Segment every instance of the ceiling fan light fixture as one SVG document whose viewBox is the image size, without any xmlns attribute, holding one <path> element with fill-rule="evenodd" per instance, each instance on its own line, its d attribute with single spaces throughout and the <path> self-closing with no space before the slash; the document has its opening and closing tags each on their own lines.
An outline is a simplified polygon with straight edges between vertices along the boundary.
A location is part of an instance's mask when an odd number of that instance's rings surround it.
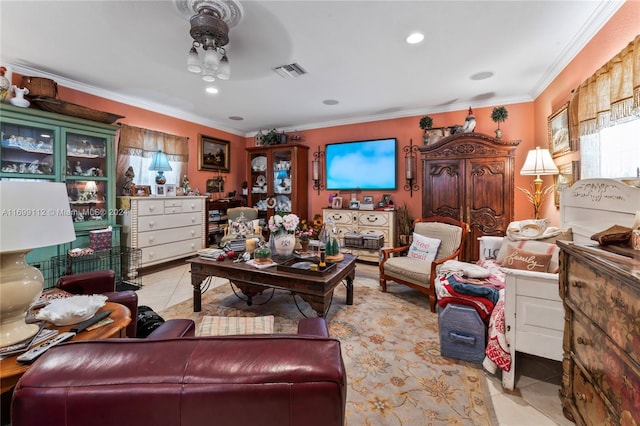
<svg viewBox="0 0 640 426">
<path fill-rule="evenodd" d="M 219 79 L 224 80 L 229 80 L 230 78 L 230 64 L 228 58 L 226 54 L 224 54 L 220 60 L 216 75 Z"/>
<path fill-rule="evenodd" d="M 203 80 L 207 82 L 215 81 L 215 77 L 225 80 L 230 79 L 230 66 L 228 57 L 224 48 L 229 42 L 229 28 L 239 23 L 242 19 L 243 10 L 238 0 L 173 0 L 182 13 L 195 13 L 190 16 L 190 35 L 193 40 L 187 59 L 187 69 L 191 72 L 200 73 Z"/>
<path fill-rule="evenodd" d="M 192 46 L 188 54 L 187 61 L 187 69 L 191 72 L 196 73 L 200 73 L 202 70 L 202 68 L 198 54 L 195 46 Z"/>
</svg>

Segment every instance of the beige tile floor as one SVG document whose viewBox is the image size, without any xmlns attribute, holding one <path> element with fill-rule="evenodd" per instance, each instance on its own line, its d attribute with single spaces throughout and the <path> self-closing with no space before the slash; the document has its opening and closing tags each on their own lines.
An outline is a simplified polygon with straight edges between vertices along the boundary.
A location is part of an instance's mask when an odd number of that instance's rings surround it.
<svg viewBox="0 0 640 426">
<path fill-rule="evenodd" d="M 499 377 L 486 373 L 487 381 L 498 420 L 500 425 L 513 426 L 573 425 L 563 416 L 558 394 L 561 381 L 561 363 L 524 354 L 517 354 L 518 373 L 516 379 L 516 388 L 513 392 L 503 391 Z M 179 262 L 163 268 L 142 272 L 142 288 L 138 290 L 139 304 L 148 306 L 158 311 L 191 298 L 192 289 L 188 264 Z M 359 262 L 356 272 L 370 275 L 377 274 L 377 266 Z M 216 277 L 212 282 L 212 286 L 227 284 L 227 280 Z"/>
</svg>

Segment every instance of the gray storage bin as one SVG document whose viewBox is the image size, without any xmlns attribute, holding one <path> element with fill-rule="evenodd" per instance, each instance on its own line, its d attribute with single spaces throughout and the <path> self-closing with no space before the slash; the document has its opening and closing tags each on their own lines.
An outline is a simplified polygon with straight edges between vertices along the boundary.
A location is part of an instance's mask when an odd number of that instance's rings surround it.
<svg viewBox="0 0 640 426">
<path fill-rule="evenodd" d="M 439 324 L 441 355 L 447 357 L 464 360 L 469 362 L 481 364 L 485 356 L 486 338 L 486 326 L 474 308 L 465 305 L 449 304 L 445 308 L 439 310 Z"/>
</svg>

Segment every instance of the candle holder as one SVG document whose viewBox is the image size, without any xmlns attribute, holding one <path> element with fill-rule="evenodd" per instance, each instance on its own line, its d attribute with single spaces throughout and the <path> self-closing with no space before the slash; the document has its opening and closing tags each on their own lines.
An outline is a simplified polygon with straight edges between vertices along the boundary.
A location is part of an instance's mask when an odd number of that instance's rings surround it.
<svg viewBox="0 0 640 426">
<path fill-rule="evenodd" d="M 325 153 L 321 151 L 319 145 L 317 152 L 313 152 L 312 169 L 313 189 L 317 190 L 319 196 L 320 190 L 325 188 L 323 181 L 323 170 L 322 163 Z"/>
<path fill-rule="evenodd" d="M 406 182 L 404 186 L 404 190 L 410 191 L 410 196 L 412 197 L 413 192 L 419 190 L 419 186 L 417 182 L 417 171 L 416 160 L 417 156 L 416 153 L 418 150 L 418 146 L 412 144 L 412 139 L 410 139 L 410 145 L 403 147 L 405 154 L 404 161 L 405 159 L 405 176 Z"/>
</svg>

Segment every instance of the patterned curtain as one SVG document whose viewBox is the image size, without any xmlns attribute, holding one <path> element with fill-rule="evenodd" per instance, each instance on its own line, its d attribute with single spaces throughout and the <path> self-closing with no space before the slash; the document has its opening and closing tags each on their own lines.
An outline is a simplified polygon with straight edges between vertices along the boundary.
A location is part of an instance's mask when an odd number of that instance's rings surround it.
<svg viewBox="0 0 640 426">
<path fill-rule="evenodd" d="M 571 103 L 575 102 L 574 108 L 571 108 L 570 114 L 577 114 L 578 132 L 573 134 L 581 136 L 593 134 L 602 129 L 633 116 L 640 116 L 640 34 L 632 42 L 579 86 L 579 89 L 575 92 Z"/>
<path fill-rule="evenodd" d="M 188 165 L 188 138 L 122 124 L 119 134 L 118 153 L 116 171 L 118 178 L 118 186 L 117 195 L 122 195 L 122 185 L 125 180 L 125 173 L 129 167 L 132 167 L 135 174 L 133 181 L 136 185 L 155 185 L 155 172 L 148 170 L 154 153 L 161 149 L 167 156 L 173 170 L 164 173 L 168 183 L 179 185 Z"/>
</svg>

